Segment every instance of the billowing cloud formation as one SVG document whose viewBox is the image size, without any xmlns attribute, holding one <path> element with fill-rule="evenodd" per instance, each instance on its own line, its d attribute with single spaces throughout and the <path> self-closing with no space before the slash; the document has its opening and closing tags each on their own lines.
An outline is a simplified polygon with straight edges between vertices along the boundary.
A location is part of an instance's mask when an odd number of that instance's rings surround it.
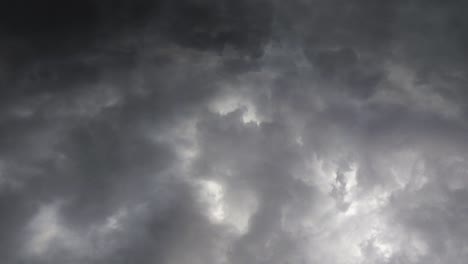
<svg viewBox="0 0 468 264">
<path fill-rule="evenodd" d="M 301 1 L 248 0 L 114 1 L 21 1 L 0 3 L 0 86 L 0 258 L 2 263 L 54 263 L 271 264 L 464 263 L 468 256 L 468 179 L 466 66 L 468 21 L 463 11 L 467 4 L 455 1 Z"/>
</svg>

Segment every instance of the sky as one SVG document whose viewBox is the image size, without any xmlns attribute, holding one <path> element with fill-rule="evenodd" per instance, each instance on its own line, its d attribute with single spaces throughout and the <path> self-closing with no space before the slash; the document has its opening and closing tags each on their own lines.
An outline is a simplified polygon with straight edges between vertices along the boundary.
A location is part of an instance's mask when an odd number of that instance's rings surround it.
<svg viewBox="0 0 468 264">
<path fill-rule="evenodd" d="M 66 1 L 50 0 L 0 1 L 0 263 L 5 264 L 410 264 L 464 264 L 468 258 L 468 35 L 467 2 L 452 0 L 135 0 Z"/>
</svg>

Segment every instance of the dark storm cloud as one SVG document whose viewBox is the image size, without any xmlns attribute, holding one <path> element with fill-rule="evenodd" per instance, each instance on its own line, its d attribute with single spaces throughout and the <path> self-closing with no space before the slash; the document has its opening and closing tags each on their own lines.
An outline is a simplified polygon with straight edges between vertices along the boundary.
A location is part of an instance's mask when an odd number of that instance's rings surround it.
<svg viewBox="0 0 468 264">
<path fill-rule="evenodd" d="M 247 0 L 107 1 L 9 1 L 0 3 L 0 86 L 0 257 L 6 264 L 29 263 L 227 263 L 462 263 L 467 256 L 467 153 L 465 32 L 468 24 L 463 15 L 464 4 L 456 1 L 288 1 Z"/>
<path fill-rule="evenodd" d="M 225 47 L 230 47 L 249 57 L 258 57 L 269 38 L 272 16 L 272 5 L 266 1 L 165 1 L 140 0 L 136 1 L 74 1 L 67 3 L 60 1 L 4 1 L 0 7 L 0 29 L 2 41 L 1 57 L 3 62 L 0 66 L 4 94 L 2 100 L 7 102 L 25 95 L 46 93 L 51 91 L 58 92 L 78 87 L 89 86 L 108 68 L 126 70 L 135 64 L 135 60 L 142 50 L 175 45 L 202 50 L 222 52 Z M 237 59 L 240 63 L 246 59 Z"/>
</svg>

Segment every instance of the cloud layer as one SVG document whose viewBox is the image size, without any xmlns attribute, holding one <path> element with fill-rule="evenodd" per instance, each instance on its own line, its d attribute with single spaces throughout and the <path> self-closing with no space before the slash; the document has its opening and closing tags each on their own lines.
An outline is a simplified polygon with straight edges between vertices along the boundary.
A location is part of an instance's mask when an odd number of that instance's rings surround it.
<svg viewBox="0 0 468 264">
<path fill-rule="evenodd" d="M 0 86 L 0 258 L 5 264 L 46 263 L 277 264 L 464 263 L 468 256 L 468 168 L 466 68 L 468 21 L 463 11 L 466 5 L 457 1 L 388 1 L 300 0 L 286 1 L 262 0 L 98 1 L 77 1 L 66 5 L 60 1 L 20 1 L 0 3 Z"/>
</svg>

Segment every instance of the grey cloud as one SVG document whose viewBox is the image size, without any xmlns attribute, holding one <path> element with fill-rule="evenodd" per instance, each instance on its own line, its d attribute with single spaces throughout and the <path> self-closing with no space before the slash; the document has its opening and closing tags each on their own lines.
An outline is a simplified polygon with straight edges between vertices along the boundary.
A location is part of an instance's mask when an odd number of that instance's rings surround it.
<svg viewBox="0 0 468 264">
<path fill-rule="evenodd" d="M 36 3 L 4 4 L 1 31 L 2 35 L 0 81 L 3 87 L 0 103 L 0 258 L 6 263 L 209 263 L 224 264 L 263 263 L 462 263 L 466 258 L 467 174 L 464 48 L 466 23 L 461 11 L 464 5 L 455 1 L 394 1 L 386 3 L 367 1 L 155 1 L 132 1 L 78 2 L 66 7 L 54 0 L 44 5 Z M 15 14 L 27 15 L 27 19 L 19 21 Z"/>
</svg>

